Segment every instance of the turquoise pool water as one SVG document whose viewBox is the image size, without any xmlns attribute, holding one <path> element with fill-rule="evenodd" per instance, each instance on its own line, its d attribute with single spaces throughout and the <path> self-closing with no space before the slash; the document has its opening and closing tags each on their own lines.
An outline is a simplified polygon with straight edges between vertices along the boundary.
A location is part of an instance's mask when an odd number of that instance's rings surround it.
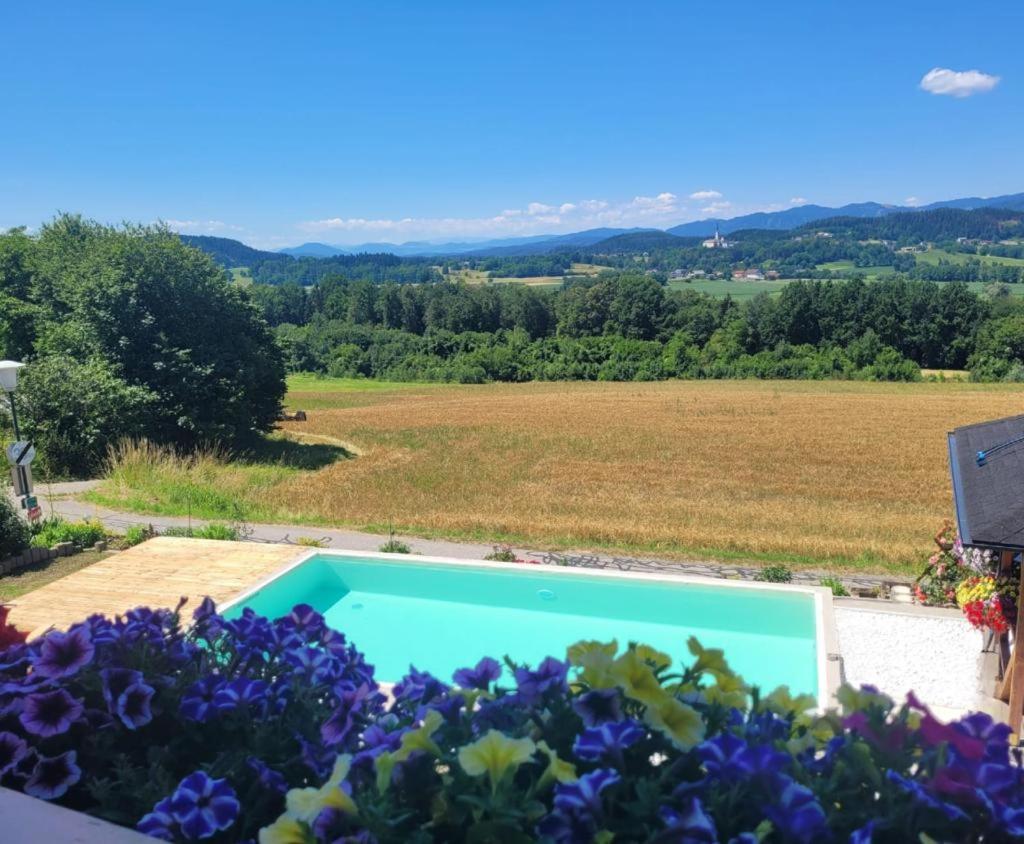
<svg viewBox="0 0 1024 844">
<path fill-rule="evenodd" d="M 581 639 L 633 641 L 647 643 L 680 659 L 688 659 L 687 638 L 694 634 L 704 646 L 722 648 L 732 666 L 748 681 L 767 689 L 786 683 L 795 692 L 818 694 L 815 599 L 809 593 L 581 575 L 525 567 L 499 569 L 423 561 L 394 562 L 387 560 L 319 554 L 287 572 L 227 611 L 229 617 L 237 616 L 245 606 L 272 618 L 286 614 L 296 603 L 309 603 L 365 653 L 381 682 L 397 682 L 412 664 L 449 681 L 455 669 L 476 663 L 484 654 L 534 664 L 550 654 L 564 659 L 566 647 Z"/>
</svg>

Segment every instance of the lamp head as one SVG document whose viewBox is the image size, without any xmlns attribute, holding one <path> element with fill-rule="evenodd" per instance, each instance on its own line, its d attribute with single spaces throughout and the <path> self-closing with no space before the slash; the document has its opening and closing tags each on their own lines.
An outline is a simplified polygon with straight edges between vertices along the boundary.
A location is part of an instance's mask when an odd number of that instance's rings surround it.
<svg viewBox="0 0 1024 844">
<path fill-rule="evenodd" d="M 17 386 L 18 371 L 26 364 L 9 360 L 4 360 L 0 362 L 0 389 L 10 393 L 14 392 Z"/>
</svg>

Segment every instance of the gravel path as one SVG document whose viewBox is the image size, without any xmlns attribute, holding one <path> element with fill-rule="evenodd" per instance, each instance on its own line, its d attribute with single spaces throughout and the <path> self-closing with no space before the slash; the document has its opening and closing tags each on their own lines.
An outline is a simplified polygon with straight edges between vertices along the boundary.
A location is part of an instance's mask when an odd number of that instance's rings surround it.
<svg viewBox="0 0 1024 844">
<path fill-rule="evenodd" d="M 609 568 L 624 571 L 668 571 L 724 579 L 754 579 L 760 570 L 756 567 L 708 561 L 675 561 L 574 552 L 546 552 L 514 547 L 518 556 L 543 562 L 582 567 Z M 52 512 L 67 519 L 97 518 L 113 531 L 120 533 L 131 525 L 152 525 L 159 533 L 169 527 L 187 527 L 189 520 L 181 517 L 149 516 L 113 510 L 79 500 L 76 496 L 98 485 L 100 481 L 81 481 L 38 486 L 36 490 L 46 514 Z M 296 543 L 299 537 L 318 539 L 324 546 L 359 551 L 376 551 L 385 539 L 381 535 L 351 530 L 310 526 L 253 523 L 246 526 L 248 541 L 272 543 Z M 397 539 L 407 544 L 416 553 L 467 559 L 479 559 L 492 551 L 492 545 L 396 535 Z M 907 583 L 909 579 L 896 575 L 847 574 L 839 577 L 849 588 L 866 590 L 883 589 L 893 583 Z M 827 572 L 801 570 L 793 572 L 793 582 L 816 585 Z M 206 520 L 194 519 L 190 523 L 195 527 L 206 524 Z"/>
</svg>

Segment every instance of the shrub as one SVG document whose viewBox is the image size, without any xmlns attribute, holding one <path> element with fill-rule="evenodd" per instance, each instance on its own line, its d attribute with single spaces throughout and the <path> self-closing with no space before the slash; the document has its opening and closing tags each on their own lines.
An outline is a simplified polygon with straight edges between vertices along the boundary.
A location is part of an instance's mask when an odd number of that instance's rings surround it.
<svg viewBox="0 0 1024 844">
<path fill-rule="evenodd" d="M 57 354 L 38 358 L 25 368 L 18 395 L 19 408 L 22 412 L 25 434 L 39 447 L 43 468 L 51 476 L 93 477 L 100 470 L 108 450 L 122 438 L 137 436 L 142 429 L 147 406 L 152 397 L 145 389 L 131 386 L 118 376 L 110 364 L 96 357 L 81 362 L 67 355 Z"/>
<path fill-rule="evenodd" d="M 173 526 L 166 528 L 162 534 L 165 536 L 230 541 L 238 541 L 240 537 L 238 529 L 234 526 L 215 523 L 211 523 L 206 525 L 195 527 Z"/>
<path fill-rule="evenodd" d="M 850 596 L 850 594 L 842 581 L 834 577 L 827 577 L 820 580 L 820 585 L 824 587 L 829 588 L 832 592 L 833 596 L 840 597 Z"/>
<path fill-rule="evenodd" d="M 313 537 L 303 536 L 296 537 L 295 543 L 300 546 L 318 548 L 322 548 L 326 546 L 326 542 L 324 540 Z"/>
<path fill-rule="evenodd" d="M 384 698 L 361 654 L 307 605 L 271 622 L 248 610 L 235 620 L 221 618 L 207 598 L 194 615 L 195 629 L 184 633 L 176 612 L 140 608 L 112 621 L 96 616 L 27 646 L 15 644 L 0 654 L 2 784 L 172 840 L 303 842 L 659 841 L 664 842 L 1007 841 L 1024 834 L 1024 775 L 1008 747 L 1010 728 L 979 712 L 944 725 L 911 693 L 901 706 L 870 688 L 839 690 L 840 712 L 814 713 L 815 698 L 780 688 L 764 696 L 732 672 L 721 653 L 689 640 L 691 658 L 681 663 L 644 645 L 582 642 L 570 647 L 565 661 L 549 657 L 533 668 L 485 659 L 453 673 L 454 686 L 415 667 Z"/>
<path fill-rule="evenodd" d="M 505 545 L 493 546 L 493 551 L 482 558 L 489 561 L 516 562 L 518 558 L 511 546 Z"/>
<path fill-rule="evenodd" d="M 411 554 L 411 548 L 406 544 L 392 537 L 388 541 L 379 546 L 379 551 L 386 553 L 407 554 Z"/>
<path fill-rule="evenodd" d="M 97 520 L 88 520 L 72 522 L 66 521 L 59 517 L 53 517 L 42 521 L 32 528 L 33 533 L 31 543 L 32 547 L 39 547 L 48 548 L 60 543 L 69 542 L 80 548 L 84 548 L 92 546 L 106 538 L 106 531 L 103 525 Z"/>
<path fill-rule="evenodd" d="M 139 544 L 151 538 L 152 534 L 149 528 L 141 525 L 131 525 L 126 530 L 122 540 L 123 544 L 127 547 L 132 547 Z"/>
<path fill-rule="evenodd" d="M 766 566 L 756 575 L 755 579 L 762 582 L 781 583 L 788 583 L 792 581 L 792 573 L 790 569 L 784 565 L 780 564 L 775 564 Z"/>
<path fill-rule="evenodd" d="M 17 554 L 28 547 L 31 537 L 29 525 L 21 518 L 9 499 L 4 488 L 0 485 L 0 559 Z"/>
</svg>

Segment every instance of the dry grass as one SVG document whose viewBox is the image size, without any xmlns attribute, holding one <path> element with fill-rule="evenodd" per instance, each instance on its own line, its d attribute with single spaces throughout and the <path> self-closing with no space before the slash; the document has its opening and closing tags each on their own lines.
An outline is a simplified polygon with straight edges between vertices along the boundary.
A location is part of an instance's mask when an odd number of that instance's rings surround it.
<svg viewBox="0 0 1024 844">
<path fill-rule="evenodd" d="M 336 393 L 331 382 L 306 382 L 289 396 L 290 405 L 317 408 L 306 423 L 289 423 L 285 428 L 353 444 L 359 456 L 312 471 L 245 477 L 257 467 L 206 465 L 204 483 L 248 504 L 252 516 L 380 529 L 392 519 L 396 530 L 491 540 L 511 539 L 534 546 L 614 548 L 652 554 L 770 559 L 862 568 L 904 568 L 927 553 L 937 523 L 952 512 L 944 433 L 958 425 L 1021 411 L 1021 393 L 1010 388 L 962 383 L 889 385 L 836 382 L 672 382 L 649 384 L 550 384 L 420 387 L 358 393 L 345 381 Z M 145 481 L 127 483 L 136 499 Z"/>
</svg>

